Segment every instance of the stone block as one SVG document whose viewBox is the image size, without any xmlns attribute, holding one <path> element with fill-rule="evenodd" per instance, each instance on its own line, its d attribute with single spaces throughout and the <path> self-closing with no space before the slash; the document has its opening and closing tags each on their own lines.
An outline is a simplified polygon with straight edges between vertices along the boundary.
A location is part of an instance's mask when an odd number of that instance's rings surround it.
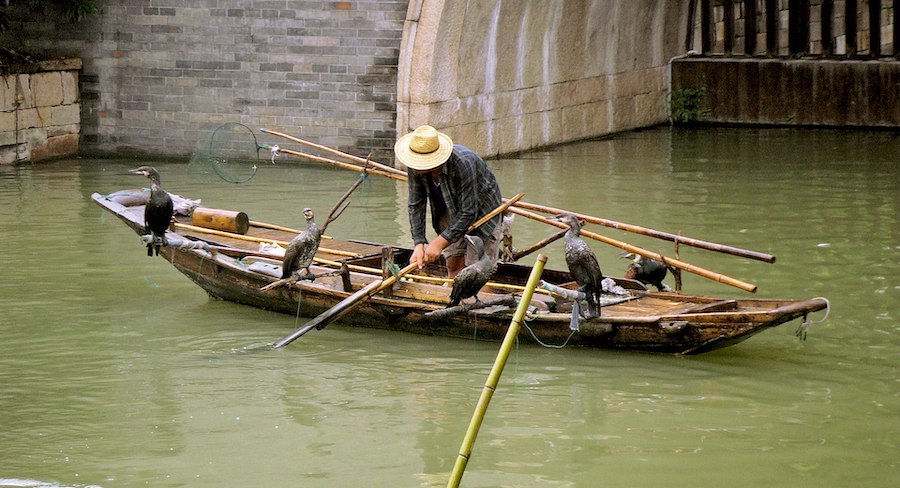
<svg viewBox="0 0 900 488">
<path fill-rule="evenodd" d="M 17 84 L 15 87 L 16 93 L 19 97 L 19 108 L 31 108 L 35 107 L 35 102 L 31 82 L 31 75 L 27 74 L 18 74 L 16 79 Z"/>
<path fill-rule="evenodd" d="M 50 115 L 49 125 L 54 126 L 59 126 L 77 124 L 80 122 L 80 104 L 74 102 L 73 104 L 56 106 L 51 108 L 51 117 Z"/>
<path fill-rule="evenodd" d="M 0 133 L 12 132 L 16 130 L 16 115 L 15 111 L 4 111 L 0 113 Z"/>
<path fill-rule="evenodd" d="M 31 75 L 31 88 L 34 94 L 35 106 L 40 107 L 59 105 L 63 102 L 64 97 L 60 72 L 43 72 Z"/>
<path fill-rule="evenodd" d="M 67 71 L 60 74 L 61 78 L 63 97 L 62 104 L 66 105 L 78 102 L 80 98 L 79 93 L 78 72 L 74 71 Z"/>
<path fill-rule="evenodd" d="M 19 130 L 31 129 L 43 126 L 42 115 L 38 108 L 30 108 L 17 111 L 17 119 L 15 120 L 16 126 Z M 47 119 L 49 117 L 49 108 L 45 109 Z"/>
<path fill-rule="evenodd" d="M 35 162 L 43 160 L 74 155 L 78 152 L 79 142 L 79 136 L 76 134 L 71 134 L 60 136 L 47 138 L 43 144 L 38 144 L 32 147 L 31 156 L 31 160 Z"/>
<path fill-rule="evenodd" d="M 8 75 L 0 77 L 0 112 L 5 112 L 14 110 L 16 107 L 16 75 Z"/>
<path fill-rule="evenodd" d="M 17 145 L 0 145 L 0 165 L 10 165 L 19 161 L 30 160 L 30 152 L 26 144 L 19 144 Z"/>
</svg>

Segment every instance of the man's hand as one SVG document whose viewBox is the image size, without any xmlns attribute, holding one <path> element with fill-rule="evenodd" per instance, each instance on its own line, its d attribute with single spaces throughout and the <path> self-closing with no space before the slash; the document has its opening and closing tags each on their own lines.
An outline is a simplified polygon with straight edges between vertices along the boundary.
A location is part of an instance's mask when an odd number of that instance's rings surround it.
<svg viewBox="0 0 900 488">
<path fill-rule="evenodd" d="M 450 243 L 440 235 L 427 244 L 417 244 L 414 249 L 413 253 L 410 258 L 410 263 L 416 263 L 421 270 L 425 265 L 436 261 L 441 257 L 441 253 Z"/>
<path fill-rule="evenodd" d="M 422 269 L 425 264 L 424 258 L 425 254 L 425 244 L 416 244 L 414 248 L 413 252 L 409 260 L 410 264 L 414 263 L 418 265 L 418 269 Z"/>
</svg>

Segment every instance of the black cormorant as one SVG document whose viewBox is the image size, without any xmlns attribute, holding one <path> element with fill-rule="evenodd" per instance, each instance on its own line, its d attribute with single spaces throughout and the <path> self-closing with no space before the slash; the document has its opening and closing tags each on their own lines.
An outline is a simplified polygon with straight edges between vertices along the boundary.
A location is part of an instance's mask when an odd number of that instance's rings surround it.
<svg viewBox="0 0 900 488">
<path fill-rule="evenodd" d="M 154 250 L 157 256 L 161 246 L 167 245 L 165 233 L 171 223 L 174 210 L 173 202 L 170 196 L 160 185 L 160 174 L 153 166 L 142 166 L 129 171 L 130 173 L 144 175 L 150 180 L 150 197 L 145 206 L 144 218 L 145 222 L 145 231 L 150 234 L 151 238 L 147 245 L 148 256 L 153 256 Z"/>
<path fill-rule="evenodd" d="M 301 271 L 305 272 L 299 277 L 302 279 L 314 279 L 309 270 L 319 246 L 321 237 L 321 232 L 315 222 L 312 209 L 304 208 L 303 214 L 307 222 L 307 228 L 302 232 L 292 239 L 286 249 L 282 266 L 282 280 L 290 277 L 292 273 Z"/>
<path fill-rule="evenodd" d="M 602 282 L 604 278 L 596 257 L 592 250 L 580 237 L 581 222 L 573 214 L 564 214 L 557 219 L 570 227 L 565 236 L 565 257 L 568 268 L 572 277 L 580 287 L 581 291 L 585 293 L 588 305 L 588 310 L 586 315 L 588 319 L 601 316 L 599 304 L 602 291 Z"/>
<path fill-rule="evenodd" d="M 647 285 L 653 285 L 660 291 L 671 291 L 671 288 L 664 284 L 663 281 L 667 274 L 667 268 L 665 264 L 659 261 L 641 256 L 640 254 L 625 252 L 622 257 L 634 259 L 625 272 L 624 278 L 635 280 Z"/>
<path fill-rule="evenodd" d="M 494 267 L 491 259 L 484 251 L 483 240 L 479 237 L 466 235 L 465 237 L 473 247 L 478 256 L 478 260 L 462 269 L 454 278 L 452 290 L 450 296 L 450 302 L 447 307 L 448 308 L 458 305 L 466 298 L 473 297 L 479 302 L 477 294 L 481 289 L 489 280 L 494 271 Z"/>
</svg>

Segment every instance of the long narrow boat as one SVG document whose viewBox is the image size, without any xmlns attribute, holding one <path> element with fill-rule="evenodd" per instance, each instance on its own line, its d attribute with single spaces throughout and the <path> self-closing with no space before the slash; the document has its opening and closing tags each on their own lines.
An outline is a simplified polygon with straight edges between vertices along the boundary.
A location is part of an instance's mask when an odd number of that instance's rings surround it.
<svg viewBox="0 0 900 488">
<path fill-rule="evenodd" d="M 641 283 L 616 278 L 618 293 L 608 296 L 599 318 L 581 322 L 573 331 L 571 301 L 548 292 L 535 295 L 526 331 L 519 335 L 523 342 L 683 354 L 697 354 L 736 344 L 757 333 L 826 308 L 825 299 L 795 300 L 733 299 L 648 291 Z M 405 265 L 410 255 L 410 249 L 358 241 L 323 240 L 311 272 L 331 275 L 261 291 L 280 277 L 281 257 L 260 250 L 260 242 L 289 241 L 296 234 L 289 229 L 251 222 L 244 233 L 233 233 L 194 226 L 190 208 L 178 213 L 167 235 L 170 245 L 161 249 L 161 256 L 215 298 L 288 314 L 319 315 L 371 282 L 383 280 L 384 259 Z M 516 305 L 497 305 L 440 318 L 427 314 L 445 308 L 450 299 L 442 265 L 429 266 L 413 277 L 408 276 L 383 293 L 375 295 L 341 319 L 342 324 L 425 334 L 491 340 L 502 340 Z M 109 195 L 92 194 L 93 201 L 117 217 L 138 234 L 145 234 L 143 216 L 146 191 L 126 190 Z M 530 267 L 502 262 L 491 281 L 478 297 L 485 302 L 515 294 L 527 280 Z M 544 269 L 543 281 L 571 289 L 573 284 L 568 272 Z M 344 264 L 342 273 L 334 271 Z"/>
</svg>

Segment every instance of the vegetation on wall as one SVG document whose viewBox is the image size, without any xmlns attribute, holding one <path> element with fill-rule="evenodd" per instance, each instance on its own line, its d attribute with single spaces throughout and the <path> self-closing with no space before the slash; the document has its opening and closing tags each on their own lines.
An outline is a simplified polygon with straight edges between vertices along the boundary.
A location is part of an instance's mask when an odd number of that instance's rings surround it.
<svg viewBox="0 0 900 488">
<path fill-rule="evenodd" d="M 0 33 L 10 28 L 10 10 L 18 6 L 26 6 L 33 15 L 52 15 L 62 22 L 75 22 L 81 20 L 87 16 L 97 12 L 98 8 L 96 0 L 0 0 Z"/>
<path fill-rule="evenodd" d="M 0 34 L 6 33 L 8 37 L 16 35 L 11 30 L 15 25 L 15 21 L 32 17 L 42 20 L 50 17 L 61 24 L 77 22 L 99 11 L 96 0 L 0 0 Z M 27 71 L 41 61 L 52 57 L 48 53 L 34 52 L 26 47 L 20 47 L 14 48 L 0 38 L 0 74 L 4 74 L 14 71 Z"/>
<path fill-rule="evenodd" d="M 678 87 L 670 93 L 669 98 L 670 122 L 673 124 L 691 124 L 697 122 L 710 115 L 710 110 L 702 108 L 702 103 L 705 93 L 703 89 Z"/>
</svg>

